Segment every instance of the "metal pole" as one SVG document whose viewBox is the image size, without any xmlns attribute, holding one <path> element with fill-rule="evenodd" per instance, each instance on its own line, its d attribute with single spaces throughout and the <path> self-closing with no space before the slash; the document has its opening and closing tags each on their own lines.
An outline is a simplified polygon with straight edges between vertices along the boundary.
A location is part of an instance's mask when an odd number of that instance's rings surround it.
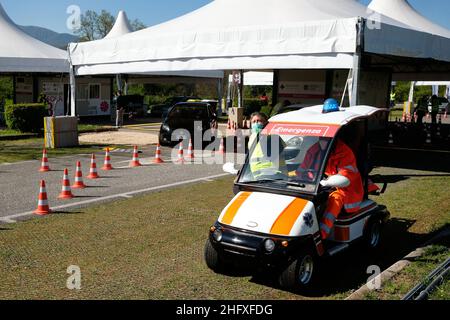
<svg viewBox="0 0 450 320">
<path fill-rule="evenodd" d="M 76 116 L 76 80 L 74 70 L 74 68 L 71 63 L 70 66 L 70 107 L 71 105 L 70 111 L 71 109 L 70 114 L 72 116 Z"/>
<path fill-rule="evenodd" d="M 353 63 L 353 74 L 352 78 L 353 80 L 352 87 L 351 102 L 351 106 L 355 106 L 359 104 L 359 89 L 360 83 L 361 63 L 361 59 L 363 50 L 364 32 L 364 19 L 359 19 L 357 26 L 357 44 L 354 56 Z"/>
<path fill-rule="evenodd" d="M 222 108 L 223 92 L 223 79 L 218 79 L 218 105 L 219 107 L 217 112 L 219 117 L 222 116 L 223 112 Z"/>
</svg>

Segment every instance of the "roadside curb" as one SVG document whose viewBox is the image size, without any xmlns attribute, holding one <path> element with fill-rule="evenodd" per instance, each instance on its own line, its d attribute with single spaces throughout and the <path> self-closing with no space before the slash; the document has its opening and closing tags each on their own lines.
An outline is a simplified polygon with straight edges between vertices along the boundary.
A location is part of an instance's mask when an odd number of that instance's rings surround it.
<svg viewBox="0 0 450 320">
<path fill-rule="evenodd" d="M 442 238 L 450 236 L 450 228 L 446 228 L 438 234 L 431 239 L 424 243 L 422 247 L 418 248 L 400 260 L 384 271 L 374 279 L 371 282 L 375 281 L 381 284 L 381 287 L 389 280 L 406 267 L 410 265 L 414 260 L 422 256 L 431 245 L 433 243 Z M 346 300 L 363 300 L 365 295 L 374 290 L 369 288 L 368 283 L 364 285 L 345 299 Z"/>
</svg>

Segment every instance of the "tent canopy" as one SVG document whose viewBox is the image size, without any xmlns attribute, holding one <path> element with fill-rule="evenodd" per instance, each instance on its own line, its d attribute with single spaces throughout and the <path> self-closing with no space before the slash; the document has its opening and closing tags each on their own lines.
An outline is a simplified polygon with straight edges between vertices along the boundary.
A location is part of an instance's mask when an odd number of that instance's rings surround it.
<svg viewBox="0 0 450 320">
<path fill-rule="evenodd" d="M 303 68 L 314 69 L 340 68 L 347 69 L 353 67 L 353 56 L 356 50 L 358 33 L 357 28 L 360 17 L 367 19 L 365 30 L 365 51 L 418 58 L 431 58 L 439 60 L 450 61 L 450 42 L 445 39 L 415 30 L 402 23 L 382 15 L 376 14 L 355 0 L 285 0 L 281 2 L 277 0 L 216 0 L 202 8 L 170 21 L 114 39 L 106 39 L 87 44 L 71 44 L 69 50 L 77 75 L 194 70 L 222 70 L 243 69 L 247 70 Z"/>
<path fill-rule="evenodd" d="M 121 36 L 132 32 L 134 30 L 131 26 L 127 17 L 126 12 L 121 10 L 119 12 L 114 25 L 110 32 L 106 35 L 104 39 L 113 38 Z"/>
<path fill-rule="evenodd" d="M 450 30 L 440 26 L 424 17 L 419 13 L 409 4 L 407 0 L 372 0 L 369 6 L 369 9 L 401 22 L 413 28 L 429 33 L 445 37 L 450 38 Z"/>
<path fill-rule="evenodd" d="M 0 3 L 0 72 L 9 73 L 35 72 L 46 73 L 67 73 L 69 70 L 69 65 L 67 59 L 67 52 L 48 45 L 30 36 L 21 30 L 10 18 L 6 13 Z"/>
</svg>

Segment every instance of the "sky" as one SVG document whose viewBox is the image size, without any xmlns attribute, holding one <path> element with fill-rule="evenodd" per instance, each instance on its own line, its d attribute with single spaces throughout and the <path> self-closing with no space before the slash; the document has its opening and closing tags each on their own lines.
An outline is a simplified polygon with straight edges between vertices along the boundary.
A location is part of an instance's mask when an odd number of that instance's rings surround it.
<svg viewBox="0 0 450 320">
<path fill-rule="evenodd" d="M 119 10 L 125 10 L 130 20 L 138 19 L 148 26 L 154 25 L 182 15 L 201 7 L 213 0 L 41 0 L 37 1 L 27 0 L 0 0 L 0 2 L 13 21 L 20 25 L 30 25 L 44 27 L 60 33 L 73 33 L 67 26 L 67 21 L 70 15 L 67 10 L 70 6 L 75 5 L 79 7 L 82 13 L 88 10 L 93 10 L 99 12 L 103 9 L 107 10 L 115 17 Z M 412 6 L 423 15 L 438 24 L 450 29 L 450 20 L 449 16 L 450 8 L 450 0 L 409 0 Z M 364 5 L 370 3 L 370 0 L 360 0 Z"/>
</svg>

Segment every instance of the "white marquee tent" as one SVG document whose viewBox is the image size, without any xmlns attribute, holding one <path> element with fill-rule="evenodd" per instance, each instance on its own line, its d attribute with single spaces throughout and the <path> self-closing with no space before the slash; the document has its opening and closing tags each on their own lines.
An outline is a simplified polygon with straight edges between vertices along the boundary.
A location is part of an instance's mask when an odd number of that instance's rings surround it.
<svg viewBox="0 0 450 320">
<path fill-rule="evenodd" d="M 114 25 L 110 31 L 104 38 L 105 39 L 113 38 L 121 36 L 132 32 L 133 30 L 130 24 L 126 14 L 123 10 L 119 11 L 119 12 Z"/>
<path fill-rule="evenodd" d="M 352 91 L 356 101 L 361 54 L 368 53 L 383 56 L 450 62 L 450 39 L 419 31 L 396 20 L 374 12 L 355 0 L 258 0 L 215 0 L 202 8 L 167 22 L 113 39 L 106 39 L 89 43 L 70 44 L 69 51 L 75 75 L 151 73 L 164 72 L 227 70 L 322 69 L 353 69 L 355 84 Z"/>
<path fill-rule="evenodd" d="M 69 73 L 69 64 L 67 60 L 67 52 L 48 45 L 28 35 L 19 28 L 10 18 L 6 13 L 0 3 L 0 72 L 5 73 Z"/>
<path fill-rule="evenodd" d="M 450 40 L 414 30 L 407 26 L 390 18 L 374 14 L 355 0 L 286 0 L 282 2 L 275 0 L 215 0 L 206 6 L 174 20 L 114 39 L 107 39 L 86 44 L 71 44 L 69 50 L 76 75 L 169 71 L 204 70 L 313 68 L 352 68 L 358 39 L 357 25 L 360 17 L 369 19 L 364 27 L 364 49 L 368 52 L 450 61 Z M 371 21 L 371 17 L 382 22 Z"/>
<path fill-rule="evenodd" d="M 369 6 L 369 9 L 399 21 L 409 26 L 425 32 L 445 37 L 450 38 L 450 30 L 438 25 L 435 23 L 429 20 L 418 12 L 409 4 L 407 0 L 372 0 Z"/>
</svg>

